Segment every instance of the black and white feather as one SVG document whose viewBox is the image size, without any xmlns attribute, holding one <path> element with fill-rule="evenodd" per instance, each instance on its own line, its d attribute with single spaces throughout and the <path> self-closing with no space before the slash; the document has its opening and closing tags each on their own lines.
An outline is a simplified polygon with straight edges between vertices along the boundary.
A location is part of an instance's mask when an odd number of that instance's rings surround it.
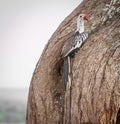
<svg viewBox="0 0 120 124">
<path fill-rule="evenodd" d="M 75 50 L 76 52 L 78 48 L 79 49 L 81 47 L 88 37 L 88 33 L 86 32 L 81 33 L 77 32 L 75 34 L 68 39 L 66 41 L 63 47 L 62 52 L 63 57 L 66 57 L 72 55 L 73 52 L 74 54 Z"/>
</svg>

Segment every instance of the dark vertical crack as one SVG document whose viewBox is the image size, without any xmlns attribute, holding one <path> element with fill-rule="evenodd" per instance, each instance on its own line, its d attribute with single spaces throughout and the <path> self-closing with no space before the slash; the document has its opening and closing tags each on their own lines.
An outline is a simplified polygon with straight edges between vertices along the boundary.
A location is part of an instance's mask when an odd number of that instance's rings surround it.
<svg viewBox="0 0 120 124">
<path fill-rule="evenodd" d="M 120 124 L 120 108 L 119 108 L 116 119 L 116 124 Z"/>
</svg>

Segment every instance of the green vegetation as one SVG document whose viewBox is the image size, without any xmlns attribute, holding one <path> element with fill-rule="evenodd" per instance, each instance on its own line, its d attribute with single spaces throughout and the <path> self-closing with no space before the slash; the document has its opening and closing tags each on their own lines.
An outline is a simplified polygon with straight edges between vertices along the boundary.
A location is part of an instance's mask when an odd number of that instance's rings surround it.
<svg viewBox="0 0 120 124">
<path fill-rule="evenodd" d="M 10 123 L 14 122 L 18 123 L 25 122 L 25 116 L 26 110 L 25 112 L 25 107 L 22 106 L 20 110 L 17 106 L 18 105 L 17 103 L 15 107 L 15 104 L 13 107 L 9 106 L 6 107 L 8 108 L 4 107 L 3 108 L 3 104 L 1 109 L 1 102 L 0 104 L 0 124 L 1 122 Z"/>
<path fill-rule="evenodd" d="M 25 95 L 23 95 L 23 91 L 15 91 L 17 90 L 13 91 L 12 89 L 13 94 L 9 94 L 12 92 L 10 91 L 9 93 L 8 89 L 7 92 L 5 91 L 2 93 L 7 95 L 2 95 L 5 97 L 2 97 L 0 95 L 0 124 L 25 124 L 26 107 L 26 101 L 25 99 L 21 99 L 21 94 L 23 98 L 27 96 Z M 15 96 L 13 99 L 14 94 Z"/>
</svg>

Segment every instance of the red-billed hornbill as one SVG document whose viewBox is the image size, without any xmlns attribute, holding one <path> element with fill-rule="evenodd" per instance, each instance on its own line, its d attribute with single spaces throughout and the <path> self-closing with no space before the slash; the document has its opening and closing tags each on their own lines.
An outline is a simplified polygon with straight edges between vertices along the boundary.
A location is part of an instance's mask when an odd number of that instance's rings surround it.
<svg viewBox="0 0 120 124">
<path fill-rule="evenodd" d="M 71 70 L 70 64 L 70 60 L 71 54 L 72 56 L 74 52 L 78 50 L 78 47 L 79 49 L 88 37 L 88 33 L 84 32 L 84 20 L 88 20 L 88 15 L 86 14 L 80 14 L 77 19 L 77 29 L 74 34 L 69 37 L 71 38 L 68 38 L 65 42 L 62 50 L 62 54 L 64 58 L 64 71 L 63 69 L 64 73 L 64 89 L 67 90 L 65 89 L 70 89 L 71 85 L 71 81 L 70 72 L 71 74 L 70 68 Z"/>
</svg>

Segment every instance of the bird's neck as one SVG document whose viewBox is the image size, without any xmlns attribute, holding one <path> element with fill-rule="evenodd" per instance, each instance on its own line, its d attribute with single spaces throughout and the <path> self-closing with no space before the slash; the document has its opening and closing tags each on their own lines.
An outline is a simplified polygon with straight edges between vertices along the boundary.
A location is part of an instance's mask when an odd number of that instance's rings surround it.
<svg viewBox="0 0 120 124">
<path fill-rule="evenodd" d="M 83 18 L 78 17 L 77 22 L 77 31 L 80 33 L 84 32 L 84 22 Z"/>
</svg>

